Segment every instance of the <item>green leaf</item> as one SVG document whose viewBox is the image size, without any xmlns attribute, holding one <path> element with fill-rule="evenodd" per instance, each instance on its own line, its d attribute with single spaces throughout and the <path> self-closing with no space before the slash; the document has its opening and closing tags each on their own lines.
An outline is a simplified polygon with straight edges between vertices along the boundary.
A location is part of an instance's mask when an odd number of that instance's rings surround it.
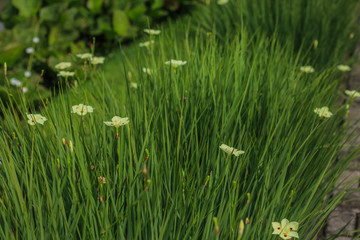
<svg viewBox="0 0 360 240">
<path fill-rule="evenodd" d="M 34 16 L 35 16 L 41 5 L 41 0 L 12 0 L 12 4 L 19 10 L 19 15 L 23 17 L 28 18 Z"/>
<path fill-rule="evenodd" d="M 129 26 L 129 20 L 125 12 L 121 10 L 114 10 L 113 15 L 113 26 L 114 30 L 118 35 L 122 36 L 126 36 Z"/>
<path fill-rule="evenodd" d="M 58 38 L 59 38 L 60 34 L 60 30 L 58 26 L 55 26 L 51 28 L 49 34 L 48 38 L 48 42 L 49 46 L 54 45 Z"/>
<path fill-rule="evenodd" d="M 161 8 L 163 5 L 163 0 L 153 0 L 153 2 L 151 6 L 151 9 L 154 10 Z"/>
<path fill-rule="evenodd" d="M 2 63 L 6 62 L 9 68 L 10 67 L 19 59 L 19 58 L 22 54 L 24 50 L 25 47 L 20 43 L 10 43 L 0 50 L 0 63 Z"/>
<path fill-rule="evenodd" d="M 40 20 L 43 21 L 56 21 L 59 17 L 61 13 L 65 10 L 66 7 L 67 6 L 61 3 L 57 3 L 41 8 L 40 13 Z"/>
<path fill-rule="evenodd" d="M 100 12 L 101 11 L 102 3 L 103 5 L 103 0 L 88 0 L 87 2 L 87 6 L 90 10 L 92 14 L 96 14 Z"/>
<path fill-rule="evenodd" d="M 127 14 L 130 20 L 136 21 L 137 20 L 144 15 L 146 11 L 146 7 L 142 5 L 129 10 L 128 12 L 127 10 Z"/>
</svg>

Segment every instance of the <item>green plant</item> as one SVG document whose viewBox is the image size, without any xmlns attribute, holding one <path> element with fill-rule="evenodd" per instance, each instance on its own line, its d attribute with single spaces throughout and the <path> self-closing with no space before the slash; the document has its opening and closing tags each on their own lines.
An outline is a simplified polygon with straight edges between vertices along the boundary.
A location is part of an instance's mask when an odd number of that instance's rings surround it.
<svg viewBox="0 0 360 240">
<path fill-rule="evenodd" d="M 107 239 L 238 239 L 238 225 L 243 220 L 247 222 L 241 239 L 275 239 L 271 223 L 283 218 L 300 223 L 299 235 L 303 239 L 313 239 L 330 212 L 340 200 L 344 191 L 332 198 L 328 198 L 339 175 L 358 151 L 354 152 L 340 161 L 336 160 L 342 145 L 350 140 L 344 134 L 348 126 L 341 124 L 348 109 L 334 103 L 335 94 L 341 81 L 333 67 L 306 75 L 299 70 L 306 59 L 301 52 L 294 54 L 292 41 L 284 43 L 261 34 L 254 36 L 242 30 L 236 40 L 220 45 L 215 35 L 210 38 L 198 32 L 194 34 L 188 30 L 191 23 L 178 22 L 167 27 L 148 50 L 135 46 L 127 49 L 115 66 L 122 74 L 116 74 L 116 78 L 105 78 L 101 72 L 95 72 L 92 81 L 82 81 L 77 87 L 61 93 L 48 104 L 44 103 L 38 112 L 27 101 L 11 102 L 20 107 L 20 117 L 10 108 L 1 107 L 5 119 L 1 122 L 0 155 L 2 160 L 0 180 L 1 197 L 0 234 L 2 238 Z M 31 126 L 24 122 L 25 114 L 37 112 L 48 118 L 44 125 Z M 129 118 L 130 122 L 117 130 L 104 124 L 115 115 Z M 71 112 L 73 106 L 80 103 L 92 106 L 94 112 L 81 116 Z M 327 105 L 334 114 L 330 119 L 321 119 L 314 112 L 314 108 Z M 224 153 L 218 148 L 223 143 L 246 152 L 238 157 Z M 174 68 L 165 64 L 169 59 L 186 60 L 187 64 Z M 217 235 L 213 220 L 215 216 L 219 231 Z M 141 71 L 143 67 L 152 69 L 150 73 Z"/>
<path fill-rule="evenodd" d="M 165 17 L 190 5 L 193 1 L 189 0 L 185 1 L 181 0 L 176 1 L 146 0 L 129 1 L 125 0 L 117 1 L 91 0 L 84 1 L 76 0 L 68 0 L 64 1 L 52 0 L 41 1 L 37 0 L 13 0 L 2 10 L 0 20 L 4 22 L 7 30 L 0 32 L 0 45 L 4 46 L 0 51 L 0 64 L 7 62 L 9 68 L 27 69 L 29 71 L 33 68 L 39 75 L 43 68 L 48 76 L 44 78 L 48 87 L 54 83 L 54 65 L 61 61 L 65 60 L 68 53 L 77 54 L 91 46 L 93 37 L 97 38 L 98 49 L 102 50 L 104 54 L 109 52 L 112 47 L 143 34 L 143 29 Z M 25 67 L 24 50 L 33 44 L 33 38 L 39 39 L 33 61 L 33 65 Z"/>
</svg>

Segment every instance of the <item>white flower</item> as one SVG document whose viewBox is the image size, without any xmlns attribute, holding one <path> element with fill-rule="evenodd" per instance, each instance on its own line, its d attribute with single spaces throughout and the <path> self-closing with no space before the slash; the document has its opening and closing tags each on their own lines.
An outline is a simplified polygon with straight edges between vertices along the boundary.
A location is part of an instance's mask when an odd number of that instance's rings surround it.
<svg viewBox="0 0 360 240">
<path fill-rule="evenodd" d="M 41 115 L 39 114 L 26 114 L 28 119 L 28 124 L 33 125 L 35 125 L 37 123 L 42 124 L 42 126 L 47 119 Z"/>
<path fill-rule="evenodd" d="M 35 37 L 31 40 L 35 43 L 39 43 L 40 39 L 37 37 Z"/>
<path fill-rule="evenodd" d="M 221 146 L 220 144 L 220 149 L 226 152 L 226 153 L 235 155 L 237 157 L 240 155 L 245 153 L 244 151 L 235 149 L 235 148 L 229 146 L 224 144 L 222 144 Z"/>
<path fill-rule="evenodd" d="M 23 93 L 24 93 L 28 92 L 28 88 L 27 87 L 23 87 L 22 89 Z"/>
<path fill-rule="evenodd" d="M 286 239 L 299 238 L 297 231 L 299 227 L 299 223 L 297 222 L 289 222 L 288 220 L 284 218 L 281 222 L 281 224 L 278 222 L 272 222 L 272 226 L 274 230 L 275 231 L 271 234 L 275 234 L 279 235 L 282 239 Z"/>
<path fill-rule="evenodd" d="M 26 53 L 30 54 L 34 52 L 34 48 L 30 47 L 26 49 Z"/>
<path fill-rule="evenodd" d="M 137 83 L 131 82 L 130 85 L 130 87 L 137 89 L 138 86 Z"/>
<path fill-rule="evenodd" d="M 143 68 L 143 70 L 142 68 L 143 72 L 148 74 L 149 75 L 153 74 L 152 73 L 152 70 L 149 68 Z"/>
<path fill-rule="evenodd" d="M 24 76 L 28 78 L 31 77 L 31 72 L 29 71 L 25 71 L 24 74 Z"/>
<path fill-rule="evenodd" d="M 60 69 L 61 70 L 71 67 L 72 63 L 71 65 L 71 62 L 61 62 L 56 65 L 55 66 L 56 69 Z"/>
<path fill-rule="evenodd" d="M 72 111 L 70 112 L 75 113 L 82 116 L 87 114 L 88 112 L 91 113 L 93 112 L 93 107 L 81 104 L 77 105 L 72 106 Z"/>
<path fill-rule="evenodd" d="M 76 56 L 82 59 L 91 59 L 92 58 L 92 54 L 90 53 L 85 53 L 81 54 L 77 54 Z"/>
<path fill-rule="evenodd" d="M 10 84 L 14 86 L 19 87 L 21 86 L 22 82 L 17 79 L 13 78 L 10 79 Z"/>
<path fill-rule="evenodd" d="M 98 64 L 103 64 L 105 59 L 105 57 L 94 57 L 91 59 L 91 63 L 95 65 Z"/>
<path fill-rule="evenodd" d="M 149 34 L 150 35 L 159 35 L 161 31 L 160 30 L 148 29 L 144 29 L 144 32 Z"/>
<path fill-rule="evenodd" d="M 123 118 L 122 118 L 118 116 L 114 116 L 111 121 L 112 122 L 108 121 L 110 122 L 103 122 L 108 126 L 113 126 L 117 128 L 119 128 L 121 126 L 125 125 L 129 123 L 129 121 L 127 117 Z"/>
<path fill-rule="evenodd" d="M 321 108 L 316 108 L 315 107 L 314 112 L 320 116 L 318 117 L 330 118 L 333 114 L 330 112 L 328 107 L 325 106 Z"/>
<path fill-rule="evenodd" d="M 356 98 L 360 97 L 360 93 L 355 90 L 345 90 L 345 94 L 352 97 Z"/>
<path fill-rule="evenodd" d="M 342 65 L 338 65 L 337 68 L 339 70 L 343 72 L 351 71 L 351 68 L 347 65 L 340 64 Z"/>
<path fill-rule="evenodd" d="M 58 76 L 65 77 L 74 76 L 75 73 L 73 72 L 64 71 L 60 71 L 57 75 Z"/>
<path fill-rule="evenodd" d="M 229 2 L 229 0 L 218 0 L 217 3 L 219 5 L 223 5 Z"/>
<path fill-rule="evenodd" d="M 147 41 L 145 42 L 139 43 L 139 47 L 149 47 L 152 43 L 153 45 L 155 41 L 153 40 L 149 41 Z"/>
<path fill-rule="evenodd" d="M 300 71 L 307 73 L 312 73 L 316 70 L 312 67 L 310 66 L 302 66 L 301 68 L 300 66 Z"/>
<path fill-rule="evenodd" d="M 187 61 L 177 60 L 171 59 L 171 60 L 164 63 L 167 65 L 172 64 L 170 65 L 174 68 L 178 68 L 176 67 L 184 65 L 188 62 Z"/>
</svg>

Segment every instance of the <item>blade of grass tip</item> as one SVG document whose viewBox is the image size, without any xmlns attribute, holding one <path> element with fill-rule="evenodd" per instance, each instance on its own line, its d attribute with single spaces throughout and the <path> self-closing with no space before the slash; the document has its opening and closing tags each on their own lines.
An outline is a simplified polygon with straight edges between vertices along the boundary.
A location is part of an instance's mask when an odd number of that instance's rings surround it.
<svg viewBox="0 0 360 240">
<path fill-rule="evenodd" d="M 124 61 L 123 63 L 123 67 L 124 73 L 126 84 L 127 92 L 129 97 L 130 111 L 131 119 L 134 119 L 133 110 L 133 105 L 131 97 L 129 82 L 129 80 L 127 74 L 126 75 L 127 70 Z"/>
</svg>

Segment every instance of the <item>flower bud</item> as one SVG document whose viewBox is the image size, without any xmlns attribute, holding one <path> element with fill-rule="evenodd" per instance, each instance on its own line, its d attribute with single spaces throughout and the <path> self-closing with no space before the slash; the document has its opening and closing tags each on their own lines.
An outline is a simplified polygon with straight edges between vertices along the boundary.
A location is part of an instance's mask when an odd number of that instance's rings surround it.
<svg viewBox="0 0 360 240">
<path fill-rule="evenodd" d="M 314 43 L 314 49 L 317 49 L 318 45 L 318 40 L 314 40 L 313 45 Z"/>
<path fill-rule="evenodd" d="M 142 170 L 142 173 L 145 181 L 148 171 L 145 163 Z"/>
<path fill-rule="evenodd" d="M 244 222 L 245 221 L 241 220 L 239 225 L 238 236 L 238 240 L 240 240 L 244 232 L 245 227 Z"/>
<path fill-rule="evenodd" d="M 215 216 L 213 219 L 215 226 L 215 236 L 217 236 L 219 232 L 219 228 L 217 219 Z"/>
<path fill-rule="evenodd" d="M 249 204 L 250 203 L 250 199 L 251 195 L 250 193 L 247 193 L 247 199 L 246 204 Z"/>
<path fill-rule="evenodd" d="M 73 151 L 73 145 L 71 139 L 69 143 L 70 152 L 72 153 Z"/>
</svg>

